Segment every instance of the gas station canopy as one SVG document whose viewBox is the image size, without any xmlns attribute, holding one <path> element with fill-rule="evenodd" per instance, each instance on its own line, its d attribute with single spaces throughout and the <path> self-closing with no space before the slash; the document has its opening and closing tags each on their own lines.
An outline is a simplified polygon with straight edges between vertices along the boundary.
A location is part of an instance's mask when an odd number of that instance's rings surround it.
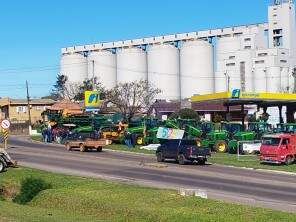
<svg viewBox="0 0 296 222">
<path fill-rule="evenodd" d="M 195 95 L 191 97 L 191 102 L 206 102 L 204 101 L 211 102 L 218 102 L 216 101 L 222 102 L 225 106 L 242 105 L 257 105 L 261 107 L 284 106 L 291 106 L 296 105 L 296 94 L 280 93 L 271 93 L 263 92 L 259 93 L 249 92 L 242 92 L 239 90 L 234 90 L 231 92 L 224 92 L 211 94 L 201 95 Z"/>
<path fill-rule="evenodd" d="M 279 107 L 279 114 L 280 122 L 283 123 L 282 112 L 282 107 L 285 106 L 288 108 L 286 114 L 288 122 L 294 122 L 294 115 L 296 108 L 296 94 L 280 93 L 275 93 L 259 92 L 261 93 L 253 92 L 242 92 L 238 89 L 231 92 L 224 92 L 211 94 L 201 95 L 195 95 L 191 97 L 191 102 L 205 102 L 209 104 L 217 102 L 223 103 L 223 105 L 227 107 L 228 114 L 229 112 L 229 107 L 232 106 L 241 105 L 241 113 L 244 114 L 244 105 L 257 105 L 258 109 L 259 107 L 263 108 L 265 114 L 268 107 Z M 243 114 L 242 120 L 243 126 L 245 117 Z"/>
</svg>

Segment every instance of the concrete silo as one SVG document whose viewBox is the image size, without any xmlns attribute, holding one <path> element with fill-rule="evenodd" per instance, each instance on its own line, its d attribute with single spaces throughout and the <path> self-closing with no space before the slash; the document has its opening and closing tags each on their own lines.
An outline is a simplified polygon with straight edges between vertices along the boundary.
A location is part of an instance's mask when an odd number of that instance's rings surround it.
<svg viewBox="0 0 296 222">
<path fill-rule="evenodd" d="M 266 86 L 267 92 L 280 92 L 281 90 L 281 68 L 279 67 L 269 67 L 267 68 L 266 79 Z"/>
<path fill-rule="evenodd" d="M 122 49 L 119 49 L 117 53 L 117 83 L 127 83 L 142 80 L 147 80 L 147 55 L 145 51 L 139 48 L 126 48 Z"/>
<path fill-rule="evenodd" d="M 161 99 L 172 100 L 180 99 L 180 91 L 179 60 L 179 50 L 175 46 L 168 44 L 162 44 L 158 45 L 153 45 L 149 47 L 148 54 L 148 81 L 155 87 L 161 90 L 161 94 L 159 94 L 157 99 Z"/>
<path fill-rule="evenodd" d="M 87 59 L 84 55 L 76 53 L 72 54 L 66 54 L 62 55 L 60 65 L 60 74 L 68 77 L 68 83 L 71 84 L 80 84 L 87 78 L 88 70 L 88 66 Z"/>
<path fill-rule="evenodd" d="M 241 38 L 239 37 L 221 37 L 217 39 L 216 46 L 216 59 L 217 61 L 221 61 L 229 59 L 229 56 L 231 56 L 231 54 L 241 49 Z"/>
<path fill-rule="evenodd" d="M 266 92 L 267 90 L 267 84 L 266 77 L 267 73 L 266 68 L 259 67 L 254 70 L 254 91 L 257 92 Z"/>
<path fill-rule="evenodd" d="M 102 85 L 108 89 L 110 89 L 116 86 L 116 55 L 109 51 L 94 51 L 89 54 L 88 59 L 88 78 L 91 79 L 93 78 L 93 74 L 97 79 L 97 81 L 101 83 Z"/>
<path fill-rule="evenodd" d="M 290 87 L 289 83 L 290 85 L 289 76 L 289 68 L 285 68 L 287 67 L 281 69 L 281 91 L 284 92 L 288 92 L 290 91 Z"/>
<path fill-rule="evenodd" d="M 213 58 L 213 46 L 205 41 L 187 41 L 189 42 L 184 42 L 180 50 L 180 65 L 181 97 L 182 99 L 186 98 L 190 98 L 193 94 L 208 94 L 214 92 L 214 81 Z"/>
</svg>

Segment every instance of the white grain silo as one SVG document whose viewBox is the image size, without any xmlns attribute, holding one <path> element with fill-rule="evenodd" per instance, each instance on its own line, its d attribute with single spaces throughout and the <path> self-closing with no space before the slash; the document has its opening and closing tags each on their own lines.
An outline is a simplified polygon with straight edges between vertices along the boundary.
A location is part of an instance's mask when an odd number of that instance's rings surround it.
<svg viewBox="0 0 296 222">
<path fill-rule="evenodd" d="M 267 92 L 271 92 L 275 93 L 276 92 L 280 92 L 281 90 L 281 68 L 279 67 L 268 67 L 267 69 L 266 76 L 266 80 Z"/>
<path fill-rule="evenodd" d="M 117 83 L 127 83 L 142 80 L 147 80 L 147 56 L 146 52 L 139 48 L 126 48 L 118 50 L 117 55 Z"/>
<path fill-rule="evenodd" d="M 72 54 L 66 54 L 62 55 L 61 61 L 60 64 L 60 74 L 68 77 L 68 83 L 79 84 L 81 84 L 87 77 L 88 69 L 87 58 L 83 55 L 76 53 Z"/>
<path fill-rule="evenodd" d="M 229 59 L 229 56 L 233 56 L 231 54 L 241 49 L 241 38 L 239 37 L 220 37 L 222 38 L 218 38 L 216 44 L 216 59 L 217 61 L 221 61 Z"/>
<path fill-rule="evenodd" d="M 285 67 L 286 68 L 282 68 L 281 71 L 281 91 L 284 92 L 288 92 L 290 91 L 289 80 L 289 68 Z"/>
<path fill-rule="evenodd" d="M 88 59 L 88 78 L 92 80 L 93 76 L 97 78 L 97 82 L 101 83 L 106 89 L 110 89 L 116 86 L 116 55 L 109 51 L 94 51 L 89 54 Z"/>
<path fill-rule="evenodd" d="M 254 88 L 255 92 L 266 92 L 267 90 L 267 81 L 266 77 L 267 73 L 266 68 L 256 68 L 254 72 Z"/>
<path fill-rule="evenodd" d="M 153 45 L 149 48 L 148 53 L 148 81 L 155 87 L 161 90 L 163 92 L 157 96 L 157 99 L 162 99 L 171 100 L 180 99 L 180 91 L 179 60 L 179 50 L 175 46 L 167 44 L 163 44 L 159 45 Z"/>
<path fill-rule="evenodd" d="M 225 92 L 228 91 L 227 78 L 225 74 L 226 73 L 219 71 L 221 72 L 215 72 L 215 77 L 214 75 L 215 83 L 215 92 L 217 93 L 221 92 Z"/>
<path fill-rule="evenodd" d="M 214 92 L 214 81 L 213 58 L 213 46 L 205 41 L 187 41 L 189 42 L 184 42 L 180 50 L 180 62 L 181 98 L 189 98 L 195 94 L 208 94 Z"/>
</svg>

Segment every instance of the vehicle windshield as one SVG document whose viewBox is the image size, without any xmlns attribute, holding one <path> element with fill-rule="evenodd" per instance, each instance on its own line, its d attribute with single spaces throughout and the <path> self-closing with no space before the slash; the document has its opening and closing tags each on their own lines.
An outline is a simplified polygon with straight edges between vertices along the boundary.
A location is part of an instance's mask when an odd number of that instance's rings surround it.
<svg viewBox="0 0 296 222">
<path fill-rule="evenodd" d="M 275 138 L 269 137 L 265 137 L 264 139 L 263 137 L 262 143 L 263 145 L 278 146 L 280 144 L 281 140 L 281 138 Z"/>
</svg>

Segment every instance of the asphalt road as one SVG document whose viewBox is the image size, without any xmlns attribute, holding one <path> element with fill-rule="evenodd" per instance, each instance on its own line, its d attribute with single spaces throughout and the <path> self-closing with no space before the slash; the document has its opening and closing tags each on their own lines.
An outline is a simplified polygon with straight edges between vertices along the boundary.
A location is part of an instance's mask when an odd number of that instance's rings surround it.
<svg viewBox="0 0 296 222">
<path fill-rule="evenodd" d="M 212 165 L 201 166 L 197 165 L 189 165 L 183 166 L 170 162 L 161 165 L 157 164 L 154 156 L 104 150 L 101 153 L 93 152 L 80 153 L 79 151 L 67 151 L 63 146 L 32 142 L 24 137 L 11 137 L 9 143 L 10 147 L 9 152 L 14 159 L 18 161 L 19 165 L 60 173 L 82 176 L 101 178 L 123 182 L 155 187 L 176 189 L 185 188 L 201 189 L 207 193 L 208 198 L 251 205 L 259 206 L 292 212 L 296 212 L 296 176 L 229 167 L 224 166 Z"/>
</svg>

